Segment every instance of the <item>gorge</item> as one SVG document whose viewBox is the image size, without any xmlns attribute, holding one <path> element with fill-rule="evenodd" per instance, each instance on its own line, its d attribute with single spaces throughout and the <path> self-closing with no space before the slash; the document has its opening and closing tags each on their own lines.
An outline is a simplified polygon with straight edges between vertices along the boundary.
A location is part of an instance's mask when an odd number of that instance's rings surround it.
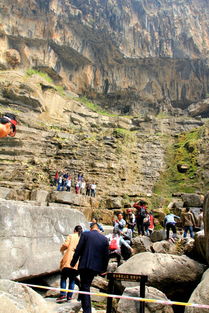
<svg viewBox="0 0 209 313">
<path fill-rule="evenodd" d="M 5 313 L 12 297 L 10 291 L 18 290 L 16 295 L 24 294 L 26 302 L 21 310 L 12 313 L 39 312 L 67 312 L 69 307 L 46 308 L 45 303 L 25 287 L 17 287 L 15 282 L 3 281 L 8 279 L 19 281 L 39 277 L 49 286 L 54 279 L 47 277 L 58 272 L 60 255 L 59 248 L 64 239 L 77 223 L 87 227 L 93 215 L 98 217 L 103 224 L 111 225 L 114 214 L 129 207 L 140 198 L 146 199 L 149 210 L 155 211 L 156 237 L 163 234 L 163 217 L 170 211 L 181 216 L 183 203 L 187 200 L 194 211 L 204 207 L 205 229 L 196 235 L 195 241 L 183 241 L 179 225 L 179 242 L 172 244 L 160 239 L 157 244 L 149 238 L 136 236 L 134 246 L 136 254 L 117 270 L 144 270 L 142 259 L 147 260 L 150 279 L 146 293 L 151 296 L 157 296 L 161 299 L 178 299 L 184 293 L 184 300 L 188 302 L 190 295 L 193 302 L 209 304 L 207 295 L 209 251 L 208 247 L 209 235 L 209 164 L 208 160 L 209 148 L 209 0 L 44 0 L 0 0 L 0 115 L 6 112 L 16 114 L 18 122 L 16 137 L 0 138 L 0 258 L 2 266 L 0 273 L 0 292 Z M 74 194 L 74 186 L 78 173 L 83 173 L 85 180 L 97 184 L 96 198 Z M 56 191 L 53 181 L 56 171 L 71 173 L 73 180 L 73 187 L 70 193 Z M 158 312 L 173 313 L 173 307 L 146 305 L 146 313 Z M 130 305 L 120 300 L 116 313 L 125 312 Z M 139 291 L 135 286 L 133 290 L 126 289 L 125 294 L 137 296 Z M 198 308 L 187 308 L 185 312 L 199 313 Z M 37 311 L 30 309 L 38 302 Z M 138 309 L 133 305 L 131 312 L 136 313 Z M 71 312 L 78 312 L 81 307 L 77 306 Z M 31 303 L 26 300 L 31 297 L 35 299 Z M 176 275 L 175 268 L 182 274 Z M 93 286 L 98 288 L 98 281 Z"/>
</svg>

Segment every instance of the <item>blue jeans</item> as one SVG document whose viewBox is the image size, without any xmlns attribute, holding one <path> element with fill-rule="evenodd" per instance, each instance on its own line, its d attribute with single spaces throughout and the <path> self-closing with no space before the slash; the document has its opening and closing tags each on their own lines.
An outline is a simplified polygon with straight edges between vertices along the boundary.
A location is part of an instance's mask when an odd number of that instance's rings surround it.
<svg viewBox="0 0 209 313">
<path fill-rule="evenodd" d="M 78 271 L 74 269 L 68 268 L 63 268 L 63 270 L 61 272 L 60 288 L 62 289 L 66 289 L 66 282 L 67 278 L 69 278 L 69 282 L 68 289 L 70 290 L 74 290 L 75 281 L 77 274 L 78 276 Z M 72 298 L 73 292 L 68 292 L 67 294 L 67 298 L 69 299 Z M 66 295 L 66 291 L 62 291 L 61 290 L 60 295 Z"/>
<path fill-rule="evenodd" d="M 184 226 L 184 232 L 183 237 L 186 238 L 187 237 L 187 233 L 189 230 L 190 233 L 190 237 L 193 238 L 194 238 L 193 227 L 194 226 Z"/>
</svg>

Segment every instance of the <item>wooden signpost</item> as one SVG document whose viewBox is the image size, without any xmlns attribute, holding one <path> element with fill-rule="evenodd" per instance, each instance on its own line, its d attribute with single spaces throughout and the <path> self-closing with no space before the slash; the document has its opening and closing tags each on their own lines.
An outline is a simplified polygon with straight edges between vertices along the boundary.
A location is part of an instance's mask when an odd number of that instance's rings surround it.
<svg viewBox="0 0 209 313">
<path fill-rule="evenodd" d="M 145 285 L 148 279 L 148 276 L 144 275 L 131 274 L 121 273 L 109 273 L 107 274 L 107 278 L 109 281 L 108 288 L 108 292 L 109 294 L 113 294 L 114 292 L 114 282 L 118 280 L 119 281 L 125 281 L 136 282 L 140 282 L 140 295 L 138 295 L 142 298 L 145 298 Z M 107 300 L 107 308 L 106 313 L 111 313 L 112 311 L 112 297 L 108 297 Z M 145 305 L 144 301 L 141 301 L 140 304 L 140 308 L 139 313 L 144 313 L 145 309 Z"/>
</svg>

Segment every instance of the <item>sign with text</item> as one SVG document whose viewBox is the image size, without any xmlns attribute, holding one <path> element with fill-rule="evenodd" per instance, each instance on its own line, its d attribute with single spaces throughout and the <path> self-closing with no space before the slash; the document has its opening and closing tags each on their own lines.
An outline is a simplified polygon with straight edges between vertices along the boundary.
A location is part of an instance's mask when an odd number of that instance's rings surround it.
<svg viewBox="0 0 209 313">
<path fill-rule="evenodd" d="M 147 280 L 147 276 L 143 275 L 134 274 L 118 273 L 108 273 L 107 276 L 108 279 L 112 279 L 116 280 L 125 281 L 140 282 L 142 280 L 140 279 L 145 279 L 146 282 Z"/>
</svg>

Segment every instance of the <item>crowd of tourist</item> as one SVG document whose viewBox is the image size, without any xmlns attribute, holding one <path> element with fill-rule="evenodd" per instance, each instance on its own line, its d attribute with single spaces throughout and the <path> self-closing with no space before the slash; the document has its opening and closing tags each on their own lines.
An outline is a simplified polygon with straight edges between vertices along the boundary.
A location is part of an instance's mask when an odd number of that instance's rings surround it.
<svg viewBox="0 0 209 313">
<path fill-rule="evenodd" d="M 79 194 L 94 197 L 96 196 L 96 190 L 97 186 L 95 182 L 86 181 L 83 174 L 82 173 L 78 173 L 77 175 L 72 176 L 71 174 L 64 172 L 60 172 L 56 171 L 53 182 L 54 186 L 56 186 L 57 191 L 66 191 L 70 192 L 70 191 L 74 190 L 76 194 Z"/>
<path fill-rule="evenodd" d="M 78 301 L 81 301 L 83 313 L 91 313 L 91 302 L 89 293 L 92 280 L 97 274 L 101 274 L 106 272 L 109 260 L 115 257 L 118 267 L 121 263 L 122 259 L 126 260 L 133 254 L 132 244 L 132 240 L 134 232 L 140 235 L 150 236 L 154 230 L 154 218 L 152 212 L 148 210 L 148 206 L 145 200 L 141 200 L 133 204 L 134 209 L 129 207 L 125 213 L 119 211 L 113 219 L 113 229 L 110 234 L 104 235 L 104 229 L 102 225 L 98 223 L 98 220 L 95 216 L 89 224 L 90 230 L 83 230 L 80 225 L 76 226 L 73 234 L 69 235 L 61 247 L 60 251 L 64 253 L 63 257 L 60 264 L 61 273 L 60 288 L 62 289 L 59 296 L 56 301 L 60 303 L 71 300 L 75 282 L 76 282 L 80 290 L 88 293 L 86 294 L 79 294 Z M 196 222 L 192 213 L 186 203 L 184 203 L 184 209 L 181 217 L 170 213 L 165 216 L 164 220 L 164 224 L 167 240 L 169 240 L 171 229 L 173 234 L 172 238 L 175 239 L 177 235 L 176 224 L 178 220 L 181 220 L 183 231 L 183 238 L 187 237 L 188 231 L 192 239 L 194 236 L 194 226 L 198 224 L 199 229 L 203 229 L 203 212 L 201 209 L 198 217 L 198 221 Z M 65 292 L 67 277 L 69 280 L 69 292 Z M 77 280 L 78 273 L 80 276 L 80 281 Z M 82 177 L 77 181 L 82 181 Z"/>
</svg>

